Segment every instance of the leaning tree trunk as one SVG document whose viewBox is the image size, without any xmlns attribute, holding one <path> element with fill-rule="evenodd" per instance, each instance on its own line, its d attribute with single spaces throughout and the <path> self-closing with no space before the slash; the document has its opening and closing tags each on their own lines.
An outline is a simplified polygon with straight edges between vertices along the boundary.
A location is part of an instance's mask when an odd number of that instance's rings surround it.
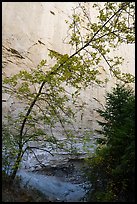
<svg viewBox="0 0 137 204">
<path fill-rule="evenodd" d="M 23 154 L 22 156 L 22 149 L 23 151 L 22 146 L 20 146 L 19 152 L 18 152 L 16 161 L 15 162 L 13 167 L 13 171 L 10 177 L 10 178 L 12 182 L 15 178 L 19 167 Z"/>
<path fill-rule="evenodd" d="M 42 89 L 45 84 L 45 82 L 42 82 L 41 86 L 40 87 L 39 91 L 34 99 L 30 105 L 29 109 L 28 110 L 22 123 L 21 129 L 20 131 L 19 146 L 19 150 L 17 156 L 17 158 L 13 167 L 13 173 L 11 175 L 11 181 L 13 181 L 15 179 L 20 163 L 24 153 L 23 151 L 23 147 L 22 143 L 23 139 L 23 131 L 28 117 L 31 112 L 32 109 L 36 102 L 38 98 L 41 93 Z"/>
</svg>

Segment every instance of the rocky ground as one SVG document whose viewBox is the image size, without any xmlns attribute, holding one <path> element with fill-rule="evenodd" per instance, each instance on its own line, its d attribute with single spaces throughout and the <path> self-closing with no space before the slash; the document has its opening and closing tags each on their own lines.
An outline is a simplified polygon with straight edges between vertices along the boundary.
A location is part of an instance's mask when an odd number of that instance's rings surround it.
<svg viewBox="0 0 137 204">
<path fill-rule="evenodd" d="M 69 160 L 67 163 L 58 165 L 56 167 L 52 167 L 48 166 L 35 171 L 23 170 L 23 169 L 18 172 L 18 175 L 20 179 L 19 181 L 22 185 L 16 185 L 4 188 L 3 189 L 3 202 L 59 202 L 82 201 L 88 191 L 89 187 L 89 184 L 87 179 L 83 170 L 85 166 L 84 160 Z"/>
<path fill-rule="evenodd" d="M 82 183 L 87 182 L 86 171 L 86 167 L 87 169 L 86 162 L 85 164 L 84 159 L 70 159 L 67 163 L 58 165 L 55 167 L 48 166 L 40 169 L 38 170 L 33 171 L 33 172 L 37 172 L 39 174 L 51 176 L 55 176 L 59 178 L 61 181 L 66 182 L 70 182 L 74 184 L 78 184 Z"/>
</svg>

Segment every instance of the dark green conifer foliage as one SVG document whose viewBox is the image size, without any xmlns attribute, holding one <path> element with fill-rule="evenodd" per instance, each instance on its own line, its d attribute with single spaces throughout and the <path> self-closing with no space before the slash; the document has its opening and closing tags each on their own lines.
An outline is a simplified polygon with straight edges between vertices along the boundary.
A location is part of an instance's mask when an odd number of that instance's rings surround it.
<svg viewBox="0 0 137 204">
<path fill-rule="evenodd" d="M 101 133 L 102 137 L 97 140 L 98 146 L 96 153 L 90 161 L 91 171 L 89 174 L 91 176 L 91 180 L 95 189 L 91 196 L 93 200 L 93 198 L 97 201 L 126 201 L 130 202 L 134 201 L 135 185 L 134 178 L 135 180 L 135 98 L 134 93 L 132 89 L 123 85 L 118 85 L 118 83 L 111 93 L 107 93 L 105 110 L 97 110 L 102 117 L 104 121 L 98 121 L 102 127 L 101 131 L 96 132 Z"/>
</svg>

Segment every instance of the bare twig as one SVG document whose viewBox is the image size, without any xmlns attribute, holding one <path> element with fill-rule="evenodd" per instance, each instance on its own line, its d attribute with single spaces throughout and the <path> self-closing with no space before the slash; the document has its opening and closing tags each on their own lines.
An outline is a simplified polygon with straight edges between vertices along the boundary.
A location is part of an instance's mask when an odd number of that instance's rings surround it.
<svg viewBox="0 0 137 204">
<path fill-rule="evenodd" d="M 53 156 L 55 155 L 53 154 L 48 150 L 44 148 L 39 147 L 29 146 L 29 149 L 36 149 L 41 150 L 47 152 Z"/>
<path fill-rule="evenodd" d="M 31 150 L 39 164 L 40 164 L 41 167 L 45 167 L 47 166 L 43 164 L 38 158 L 33 150 L 31 148 Z"/>
</svg>

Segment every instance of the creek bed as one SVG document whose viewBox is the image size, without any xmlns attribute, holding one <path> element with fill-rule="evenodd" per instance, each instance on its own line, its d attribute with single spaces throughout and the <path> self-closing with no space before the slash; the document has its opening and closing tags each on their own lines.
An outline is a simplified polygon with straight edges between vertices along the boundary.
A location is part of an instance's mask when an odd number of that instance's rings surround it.
<svg viewBox="0 0 137 204">
<path fill-rule="evenodd" d="M 71 202 L 83 201 L 83 200 L 91 186 L 81 169 L 84 164 L 84 160 L 70 160 L 65 164 L 59 165 L 55 167 L 51 167 L 49 166 L 39 169 L 40 170 L 31 171 L 23 169 L 19 170 L 19 171 L 17 175 L 21 177 L 22 186 L 29 188 L 38 190 L 41 193 L 48 198 L 49 201 L 54 202 Z"/>
</svg>

